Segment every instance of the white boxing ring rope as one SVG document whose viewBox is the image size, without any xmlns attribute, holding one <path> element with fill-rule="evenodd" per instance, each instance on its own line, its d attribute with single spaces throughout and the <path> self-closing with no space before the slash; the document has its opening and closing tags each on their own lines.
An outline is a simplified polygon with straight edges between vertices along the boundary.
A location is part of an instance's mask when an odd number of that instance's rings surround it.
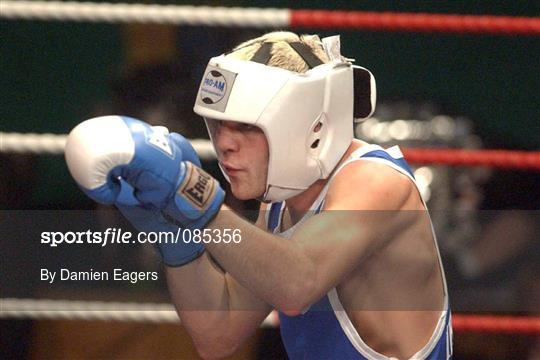
<svg viewBox="0 0 540 360">
<path fill-rule="evenodd" d="M 53 154 L 63 154 L 67 137 L 65 134 L 50 134 L 20 133 L 14 133 L 0 132 L 0 153 L 20 153 Z M 204 160 L 212 160 L 216 159 L 216 154 L 211 141 L 204 139 L 189 139 L 190 143 L 192 144 L 200 158 Z"/>
<path fill-rule="evenodd" d="M 120 302 L 84 301 L 35 299 L 0 298 L 0 319 L 50 319 L 128 321 L 150 323 L 169 323 L 180 324 L 178 316 L 172 304 Z M 5 133 L 0 131 L 0 153 L 63 154 L 67 138 L 66 134 Z M 204 139 L 190 139 L 190 142 L 194 147 L 201 159 L 211 160 L 217 158 L 211 141 Z M 263 327 L 277 327 L 276 317 L 271 313 L 263 323 Z"/>
<path fill-rule="evenodd" d="M 172 304 L 160 303 L 111 302 L 97 301 L 65 300 L 40 299 L 0 298 L 0 319 L 29 319 L 42 320 L 47 319 L 56 320 L 114 321 L 148 323 L 163 323 L 180 324 L 180 320 Z M 261 327 L 274 327 L 278 325 L 276 314 L 272 312 L 262 323 Z"/>
<path fill-rule="evenodd" d="M 0 5 L 0 18 L 16 19 L 54 20 L 88 22 L 129 23 L 151 23 L 181 25 L 228 26 L 258 28 L 271 28 L 288 27 L 290 23 L 291 11 L 287 9 L 193 6 L 139 4 L 75 2 L 55 1 L 23 1 L 1 0 Z"/>
<path fill-rule="evenodd" d="M 90 3 L 55 1 L 22 1 L 0 0 L 0 18 L 12 19 L 61 20 L 88 22 L 130 23 L 153 23 L 183 25 L 229 26 L 258 28 L 279 27 L 287 27 L 290 21 L 290 11 L 286 9 L 235 8 L 196 6 Z M 128 321 L 151 323 L 164 323 L 181 324 L 172 304 L 59 300 L 41 299 L 0 298 L 0 319 L 52 319 Z M 63 154 L 67 135 L 61 134 L 8 133 L 0 131 L 0 153 Z M 201 158 L 210 160 L 217 158 L 210 140 L 201 139 L 189 139 Z M 271 313 L 263 322 L 262 327 L 276 327 L 277 323 L 275 314 Z"/>
</svg>

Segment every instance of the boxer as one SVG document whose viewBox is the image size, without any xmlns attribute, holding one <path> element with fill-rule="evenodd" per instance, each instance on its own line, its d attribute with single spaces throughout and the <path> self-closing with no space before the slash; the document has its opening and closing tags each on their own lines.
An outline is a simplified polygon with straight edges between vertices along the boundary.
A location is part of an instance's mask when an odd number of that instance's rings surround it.
<svg viewBox="0 0 540 360">
<path fill-rule="evenodd" d="M 370 71 L 354 65 L 340 53 L 339 37 L 300 36 L 287 32 L 274 32 L 249 41 L 209 61 L 195 101 L 194 111 L 204 118 L 222 170 L 236 198 L 261 200 L 261 213 L 254 226 L 223 205 L 224 193 L 217 181 L 201 169 L 198 157 L 186 138 L 135 119 L 118 116 L 103 117 L 84 121 L 70 133 L 65 154 L 71 173 L 84 192 L 100 203 L 115 204 L 139 231 L 185 229 L 199 231 L 207 229 L 222 240 L 227 230 L 237 230 L 241 241 L 224 243 L 215 237 L 206 243 L 157 244 L 165 266 L 171 296 L 183 323 L 203 358 L 220 358 L 231 354 L 254 332 L 272 309 L 279 310 L 281 336 L 290 359 L 449 359 L 452 351 L 450 313 L 446 284 L 433 228 L 413 175 L 398 147 L 386 149 L 353 138 L 353 124 L 372 115 L 375 104 L 375 81 Z"/>
</svg>

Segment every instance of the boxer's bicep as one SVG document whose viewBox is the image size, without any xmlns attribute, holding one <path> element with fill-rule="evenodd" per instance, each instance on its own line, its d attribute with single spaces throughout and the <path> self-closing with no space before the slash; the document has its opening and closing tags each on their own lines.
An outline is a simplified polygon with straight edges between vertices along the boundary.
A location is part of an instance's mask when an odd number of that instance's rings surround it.
<svg viewBox="0 0 540 360">
<path fill-rule="evenodd" d="M 321 296 L 333 287 L 341 283 L 346 276 L 370 256 L 375 251 L 386 244 L 394 238 L 398 232 L 412 225 L 418 216 L 413 212 L 403 210 L 412 192 L 413 187 L 408 179 L 397 176 L 393 173 L 383 173 L 382 176 L 373 177 L 369 179 L 363 178 L 363 186 L 358 188 L 358 181 L 350 181 L 346 184 L 336 184 L 342 186 L 337 190 L 342 192 L 341 196 L 333 194 L 331 203 L 327 204 L 322 212 L 312 217 L 302 224 L 295 233 L 293 239 L 301 246 L 302 250 L 311 261 L 315 269 L 316 289 L 314 297 Z M 362 176 L 361 172 L 357 172 L 355 176 Z"/>
</svg>

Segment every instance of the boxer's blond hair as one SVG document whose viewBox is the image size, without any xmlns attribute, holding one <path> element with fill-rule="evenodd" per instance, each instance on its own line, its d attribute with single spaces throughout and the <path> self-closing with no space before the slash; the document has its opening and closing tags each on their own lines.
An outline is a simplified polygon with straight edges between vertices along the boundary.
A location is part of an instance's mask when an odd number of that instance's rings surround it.
<svg viewBox="0 0 540 360">
<path fill-rule="evenodd" d="M 240 44 L 231 51 L 227 56 L 241 60 L 250 60 L 263 43 L 272 43 L 271 56 L 267 65 L 277 67 L 291 71 L 303 73 L 310 69 L 304 60 L 289 44 L 292 42 L 301 42 L 308 46 L 312 50 L 313 54 L 317 57 L 324 63 L 330 62 L 324 50 L 319 36 L 315 35 L 298 35 L 292 32 L 280 31 L 268 33 L 258 38 L 252 39 Z"/>
</svg>

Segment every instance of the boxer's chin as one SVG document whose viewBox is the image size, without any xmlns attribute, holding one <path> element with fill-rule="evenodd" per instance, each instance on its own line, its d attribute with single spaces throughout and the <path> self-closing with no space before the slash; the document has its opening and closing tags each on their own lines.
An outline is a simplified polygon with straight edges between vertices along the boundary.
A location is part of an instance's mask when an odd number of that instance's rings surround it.
<svg viewBox="0 0 540 360">
<path fill-rule="evenodd" d="M 230 182 L 231 187 L 231 191 L 236 198 L 240 200 L 249 200 L 261 197 L 264 193 L 264 187 L 261 189 L 257 189 L 261 186 L 255 186 L 252 184 L 247 184 L 240 181 L 234 181 L 234 180 Z"/>
</svg>

